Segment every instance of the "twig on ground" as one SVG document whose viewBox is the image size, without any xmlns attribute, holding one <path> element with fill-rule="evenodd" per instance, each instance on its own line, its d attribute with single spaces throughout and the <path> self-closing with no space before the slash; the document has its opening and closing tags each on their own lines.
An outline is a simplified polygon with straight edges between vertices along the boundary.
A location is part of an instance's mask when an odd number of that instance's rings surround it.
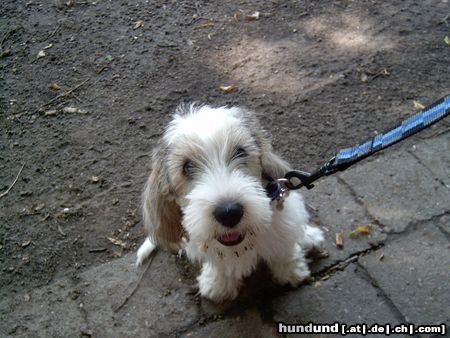
<svg viewBox="0 0 450 338">
<path fill-rule="evenodd" d="M 61 25 L 58 25 L 55 30 L 44 39 L 44 41 L 45 41 L 54 36 L 61 27 Z"/>
<path fill-rule="evenodd" d="M 106 248 L 93 248 L 89 250 L 89 253 L 94 253 L 103 252 L 107 250 Z"/>
<path fill-rule="evenodd" d="M 1 198 L 7 195 L 16 183 L 25 165 L 25 162 L 20 169 L 14 181 L 9 187 L 6 191 L 0 194 L 0 198 Z"/>
<path fill-rule="evenodd" d="M 84 103 L 84 101 L 78 97 L 78 96 L 73 93 L 70 95 L 79 102 L 82 103 Z"/>
<path fill-rule="evenodd" d="M 4 35 L 0 43 L 0 50 L 3 50 L 3 45 L 4 43 L 7 39 L 15 30 L 16 29 L 12 29 L 10 30 L 4 34 Z"/>
<path fill-rule="evenodd" d="M 36 228 L 34 227 L 45 221 L 50 217 L 50 214 L 48 213 L 44 216 L 46 217 L 44 217 L 32 225 L 31 228 Z"/>
<path fill-rule="evenodd" d="M 57 96 L 46 103 L 39 108 L 38 111 L 47 106 L 58 100 L 71 94 L 91 79 L 89 78 L 88 78 L 76 86 Z"/>
<path fill-rule="evenodd" d="M 211 22 L 209 23 L 208 23 L 194 27 L 194 29 L 202 29 L 212 27 L 216 26 L 215 25 L 215 24 Z"/>
<path fill-rule="evenodd" d="M 141 282 L 143 277 L 149 268 L 156 254 L 157 250 L 155 250 L 151 253 L 151 257 L 148 258 L 148 260 L 147 264 L 139 277 L 137 282 L 135 286 L 129 295 L 125 298 L 123 302 L 116 307 L 112 312 L 117 313 L 129 300 L 134 295 L 138 288 Z"/>
<path fill-rule="evenodd" d="M 446 15 L 443 19 L 438 22 L 438 24 L 445 24 L 448 28 L 449 24 L 448 26 L 448 21 L 449 15 Z"/>
<path fill-rule="evenodd" d="M 202 16 L 202 12 L 201 14 L 199 3 L 197 2 L 195 3 L 195 7 L 198 17 L 201 18 Z"/>
</svg>

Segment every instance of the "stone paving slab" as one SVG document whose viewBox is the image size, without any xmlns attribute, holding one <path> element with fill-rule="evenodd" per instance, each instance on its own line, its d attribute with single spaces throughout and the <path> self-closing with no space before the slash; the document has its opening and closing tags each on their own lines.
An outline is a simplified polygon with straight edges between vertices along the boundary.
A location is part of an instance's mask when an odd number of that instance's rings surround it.
<svg viewBox="0 0 450 338">
<path fill-rule="evenodd" d="M 360 258 L 360 262 L 381 288 L 405 317 L 407 321 L 417 325 L 424 324 L 431 324 L 450 323 L 450 242 L 431 221 L 420 225 L 419 229 L 390 242 L 383 248 L 366 256 Z M 383 252 L 384 258 L 379 260 L 380 252 Z"/>
<path fill-rule="evenodd" d="M 77 337 L 83 334 L 98 337 L 138 337 L 144 334 L 149 337 L 176 331 L 190 325 L 198 319 L 198 308 L 192 298 L 186 296 L 192 284 L 184 279 L 175 264 L 177 257 L 165 252 L 158 252 L 152 264 L 143 277 L 136 292 L 118 312 L 114 311 L 131 293 L 139 278 L 140 272 L 134 267 L 135 255 L 133 254 L 91 269 L 79 275 L 76 281 L 65 279 L 30 293 L 28 302 L 24 300 L 23 295 L 12 300 L 3 300 L 0 304 L 0 312 L 2 319 L 0 326 L 1 336 L 30 337 Z"/>
<path fill-rule="evenodd" d="M 245 314 L 238 316 L 231 316 L 221 320 L 211 323 L 205 325 L 193 330 L 189 330 L 180 337 L 210 337 L 233 338 L 237 337 L 258 338 L 262 338 L 279 337 L 275 330 L 276 330 L 275 325 L 264 323 L 259 313 L 256 309 L 249 309 Z"/>
<path fill-rule="evenodd" d="M 312 217 L 313 222 L 318 220 L 326 235 L 325 248 L 329 252 L 329 257 L 315 262 L 312 267 L 312 271 L 317 271 L 346 259 L 352 254 L 366 250 L 386 239 L 386 236 L 376 224 L 372 225 L 372 231 L 367 235 L 362 235 L 353 237 L 349 234 L 358 226 L 372 223 L 363 206 L 359 204 L 351 194 L 348 188 L 335 177 L 327 177 L 317 183 L 313 190 L 302 190 L 306 202 L 313 210 L 316 217 Z M 344 244 L 342 248 L 336 247 L 336 233 L 341 232 L 343 236 Z"/>
<path fill-rule="evenodd" d="M 274 321 L 292 324 L 306 324 L 310 323 L 331 324 L 336 322 L 345 323 L 350 325 L 363 323 L 372 324 L 383 324 L 387 323 L 397 324 L 402 321 L 383 296 L 358 269 L 357 265 L 352 263 L 344 271 L 338 272 L 329 279 L 322 282 L 318 285 L 311 285 L 292 291 L 273 301 Z M 329 334 L 322 337 L 330 337 Z"/>
<path fill-rule="evenodd" d="M 423 165 L 412 155 L 406 151 L 408 145 L 402 148 L 394 148 L 378 156 L 374 160 L 362 163 L 345 172 L 341 176 L 355 192 L 358 197 L 364 204 L 371 215 L 382 224 L 387 226 L 386 231 L 400 232 L 404 230 L 410 223 L 429 219 L 434 216 L 442 214 L 450 209 L 450 195 L 449 190 L 433 177 L 428 168 Z M 440 152 L 432 156 L 442 157 L 442 161 L 446 161 L 450 156 L 450 152 L 444 153 Z M 415 144 L 422 146 L 423 141 L 415 142 Z M 443 142 L 440 138 L 436 143 Z"/>
<path fill-rule="evenodd" d="M 409 147 L 409 151 L 421 161 L 430 171 L 437 178 L 450 190 L 450 156 L 447 154 L 450 154 L 450 132 L 447 132 L 439 136 L 431 139 L 427 139 L 421 142 L 414 142 L 412 146 Z"/>
</svg>

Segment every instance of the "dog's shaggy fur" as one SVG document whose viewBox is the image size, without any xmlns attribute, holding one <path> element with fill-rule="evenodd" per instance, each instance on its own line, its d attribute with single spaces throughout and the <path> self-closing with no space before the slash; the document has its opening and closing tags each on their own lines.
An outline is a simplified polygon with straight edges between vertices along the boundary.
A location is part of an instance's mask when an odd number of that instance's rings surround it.
<svg viewBox="0 0 450 338">
<path fill-rule="evenodd" d="M 269 267 L 276 282 L 295 286 L 310 275 L 304 252 L 323 243 L 323 232 L 309 225 L 307 212 L 301 195 L 297 191 L 290 192 L 280 209 L 268 198 L 264 189 L 270 178 L 276 179 L 284 176 L 290 168 L 288 164 L 274 153 L 265 132 L 251 112 L 238 108 L 185 105 L 178 108 L 153 155 L 153 168 L 145 188 L 143 199 L 143 217 L 148 237 L 137 252 L 137 266 L 141 264 L 157 246 L 184 251 L 190 260 L 201 262 L 202 268 L 198 280 L 199 291 L 202 296 L 218 302 L 236 297 L 243 278 L 254 270 L 259 260 L 264 260 Z"/>
</svg>

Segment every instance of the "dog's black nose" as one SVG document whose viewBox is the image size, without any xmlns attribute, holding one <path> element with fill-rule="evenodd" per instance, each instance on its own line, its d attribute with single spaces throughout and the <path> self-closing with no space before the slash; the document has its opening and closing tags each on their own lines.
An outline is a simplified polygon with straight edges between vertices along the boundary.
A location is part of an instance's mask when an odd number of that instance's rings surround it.
<svg viewBox="0 0 450 338">
<path fill-rule="evenodd" d="M 241 219 L 244 213 L 244 209 L 241 203 L 226 201 L 217 206 L 213 213 L 216 220 L 225 226 L 231 228 L 237 225 Z"/>
</svg>

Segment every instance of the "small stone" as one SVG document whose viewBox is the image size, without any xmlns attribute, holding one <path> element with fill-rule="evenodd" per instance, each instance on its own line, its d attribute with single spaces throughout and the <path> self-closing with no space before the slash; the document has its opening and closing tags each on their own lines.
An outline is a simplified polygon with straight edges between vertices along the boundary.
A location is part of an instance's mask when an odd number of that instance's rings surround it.
<svg viewBox="0 0 450 338">
<path fill-rule="evenodd" d="M 45 205 L 46 204 L 42 203 L 38 205 L 34 208 L 35 211 L 39 211 L 43 209 L 45 206 Z"/>
<path fill-rule="evenodd" d="M 51 110 L 47 111 L 43 114 L 46 116 L 53 116 L 57 115 L 58 111 L 56 110 Z"/>
<path fill-rule="evenodd" d="M 20 196 L 31 196 L 32 194 L 32 192 L 30 191 L 21 191 L 20 194 Z"/>
<path fill-rule="evenodd" d="M 93 182 L 94 184 L 99 182 L 100 180 L 98 176 L 91 176 L 90 181 L 91 179 L 92 184 Z"/>
<path fill-rule="evenodd" d="M 25 248 L 31 244 L 31 240 L 26 240 L 28 241 L 23 242 L 21 246 L 23 247 L 21 248 Z"/>
<path fill-rule="evenodd" d="M 42 50 L 38 52 L 37 56 L 38 60 L 40 58 L 42 58 L 46 56 L 46 53 Z"/>
</svg>

